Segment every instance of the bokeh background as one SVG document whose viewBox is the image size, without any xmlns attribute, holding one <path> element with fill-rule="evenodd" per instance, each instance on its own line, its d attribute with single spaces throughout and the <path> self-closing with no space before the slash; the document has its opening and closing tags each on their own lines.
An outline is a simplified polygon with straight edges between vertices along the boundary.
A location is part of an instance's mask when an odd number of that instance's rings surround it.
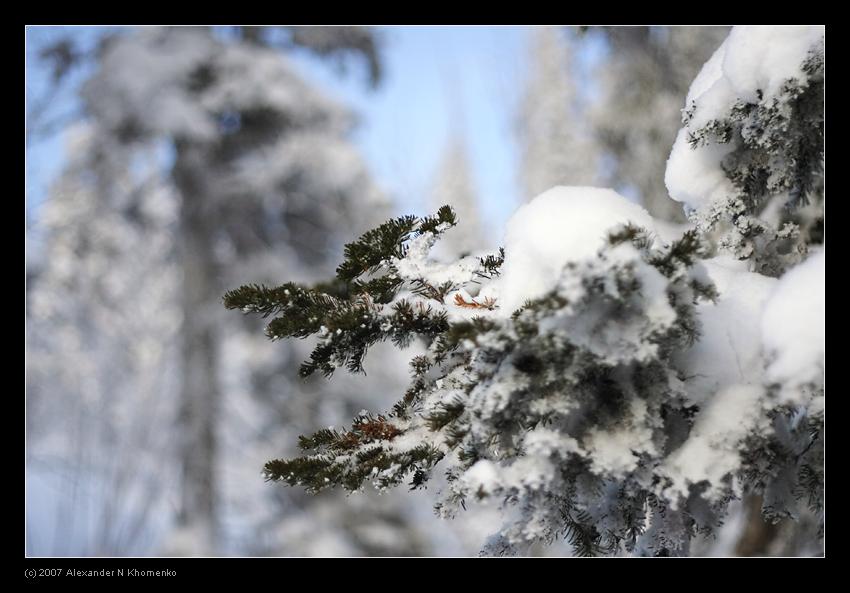
<svg viewBox="0 0 850 593">
<path fill-rule="evenodd" d="M 296 367 L 309 354 L 309 342 L 269 343 L 261 321 L 223 310 L 221 294 L 244 283 L 315 282 L 332 276 L 344 243 L 393 214 L 426 214 L 446 202 L 456 207 L 461 223 L 440 246 L 442 257 L 498 248 L 505 221 L 519 205 L 554 184 L 611 186 L 674 226 L 685 222 L 681 207 L 667 197 L 662 177 L 690 82 L 729 30 L 724 27 L 26 27 L 26 554 L 38 556 L 209 555 L 471 555 L 498 526 L 498 509 L 471 510 L 451 522 L 433 514 L 431 491 L 313 495 L 264 482 L 259 472 L 267 459 L 296 454 L 297 436 L 329 425 L 341 426 L 360 410 L 386 411 L 406 388 L 407 362 L 418 350 L 377 347 L 367 356 L 366 375 L 299 380 Z M 702 554 L 735 553 L 744 519 L 735 514 L 724 537 L 702 544 Z M 562 544 L 533 554 L 570 554 Z"/>
</svg>

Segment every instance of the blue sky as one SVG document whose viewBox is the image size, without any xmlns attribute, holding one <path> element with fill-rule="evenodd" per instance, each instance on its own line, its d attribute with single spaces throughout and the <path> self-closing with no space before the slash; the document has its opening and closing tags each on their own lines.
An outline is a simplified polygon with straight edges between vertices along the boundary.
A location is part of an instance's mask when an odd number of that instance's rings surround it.
<svg viewBox="0 0 850 593">
<path fill-rule="evenodd" d="M 326 62 L 300 54 L 293 58 L 305 76 L 352 107 L 362 118 L 354 137 L 376 178 L 395 200 L 399 212 L 423 213 L 429 209 L 428 194 L 441 155 L 453 133 L 464 135 L 485 222 L 492 235 L 494 246 L 500 242 L 503 224 L 521 201 L 516 174 L 518 155 L 514 139 L 515 109 L 522 90 L 529 28 L 520 27 L 466 26 L 413 27 L 380 27 L 383 49 L 384 82 L 375 90 L 369 89 L 355 70 L 343 77 Z M 61 138 L 56 136 L 27 147 L 27 213 L 34 218 L 50 179 L 62 167 L 63 155 Z M 35 40 L 58 34 L 56 29 L 28 28 L 27 88 L 31 96 L 37 96 L 50 74 L 31 57 Z M 79 72 L 66 90 L 54 99 L 52 109 L 59 113 L 74 106 L 73 83 L 83 79 L 87 73 Z M 85 42 L 95 39 L 99 29 L 75 28 L 74 33 Z"/>
<path fill-rule="evenodd" d="M 405 211 L 422 212 L 429 208 L 428 195 L 442 153 L 453 134 L 463 135 L 468 150 L 485 223 L 496 234 L 519 202 L 516 176 L 517 150 L 513 137 L 514 115 L 522 84 L 527 35 L 527 29 L 512 27 L 464 27 L 394 27 L 381 29 L 385 50 L 385 81 L 378 90 L 370 92 L 354 77 L 342 79 L 319 67 L 309 67 L 308 61 L 301 61 L 306 75 L 338 93 L 363 116 L 363 123 L 355 137 L 377 177 Z"/>
</svg>

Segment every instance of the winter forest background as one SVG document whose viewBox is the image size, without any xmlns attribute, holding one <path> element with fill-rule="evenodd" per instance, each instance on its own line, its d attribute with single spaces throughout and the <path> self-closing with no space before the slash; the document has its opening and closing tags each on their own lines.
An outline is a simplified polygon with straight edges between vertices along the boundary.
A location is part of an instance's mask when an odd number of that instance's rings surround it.
<svg viewBox="0 0 850 593">
<path fill-rule="evenodd" d="M 676 291 L 700 291 L 706 272 L 721 293 L 718 308 L 702 313 L 704 334 L 689 355 L 715 365 L 682 381 L 683 422 L 706 434 L 725 397 L 727 414 L 745 417 L 763 382 L 790 412 L 787 426 L 771 414 L 772 430 L 795 455 L 795 465 L 778 465 L 780 445 L 770 442 L 763 487 L 741 491 L 723 481 L 705 524 L 691 525 L 690 555 L 821 555 L 822 508 L 816 502 L 792 511 L 779 503 L 803 496 L 800 483 L 817 482 L 815 453 L 822 452 L 822 400 L 823 304 L 803 302 L 818 329 L 765 333 L 763 351 L 774 346 L 779 362 L 748 357 L 755 339 L 745 332 L 718 345 L 710 326 L 762 315 L 779 327 L 796 313 L 792 271 L 808 285 L 823 288 L 823 178 L 801 169 L 783 177 L 779 141 L 763 142 L 774 176 L 751 181 L 754 157 L 740 156 L 741 187 L 763 187 L 758 213 L 749 201 L 730 215 L 730 234 L 714 224 L 733 210 L 700 208 L 722 185 L 703 164 L 687 163 L 686 138 L 698 149 L 740 133 L 745 141 L 778 124 L 798 151 L 790 161 L 808 163 L 817 148 L 783 113 L 784 96 L 802 97 L 820 72 L 804 66 L 808 86 L 776 85 L 768 68 L 804 57 L 823 30 L 802 31 L 785 44 L 781 32 L 730 32 L 730 27 L 143 27 L 28 27 L 26 34 L 26 554 L 40 556 L 208 555 L 337 556 L 476 555 L 495 532 L 515 552 L 498 505 L 468 505 L 448 520 L 434 513 L 436 491 L 485 495 L 505 485 L 481 459 L 454 483 L 435 472 L 426 489 L 307 492 L 264 480 L 265 462 L 299 455 L 298 436 L 348 424 L 359 414 L 389 410 L 409 386 L 411 358 L 429 352 L 418 340 L 404 350 L 379 342 L 364 359 L 366 374 L 298 377 L 314 341 L 266 339 L 263 318 L 226 311 L 221 296 L 241 285 L 317 284 L 333 276 L 346 244 L 395 215 L 429 215 L 449 203 L 459 224 L 438 241 L 433 254 L 450 262 L 471 253 L 494 253 L 508 242 L 500 301 L 521 306 L 527 294 L 510 297 L 509 277 L 519 272 L 510 250 L 538 260 L 549 246 L 518 243 L 517 232 L 534 235 L 558 209 L 530 199 L 555 186 L 594 186 L 615 189 L 628 205 L 597 210 L 612 194 L 600 193 L 586 216 L 619 216 L 635 204 L 647 211 L 629 216 L 669 243 L 695 225 L 760 276 L 735 293 L 741 269 L 725 264 L 667 274 Z M 720 117 L 734 93 L 707 80 L 715 69 L 735 88 L 751 72 L 769 73 L 753 104 L 777 98 L 768 116 L 757 110 Z M 536 516 L 519 521 L 530 555 L 571 555 L 579 551 L 575 537 L 528 536 Z M 676 333 L 697 313 L 683 305 L 669 331 Z M 704 66 L 728 37 L 724 68 Z M 758 46 L 782 45 L 784 54 L 752 59 Z M 533 508 L 539 504 L 522 484 L 510 495 Z M 792 219 L 779 214 L 779 194 L 798 206 Z M 670 474 L 673 491 L 681 487 L 693 467 Z M 599 472 L 622 479 L 619 461 L 611 459 Z M 709 445 L 737 459 L 728 439 Z M 795 103 L 793 117 L 811 117 L 812 107 Z M 720 381 L 735 366 L 735 384 Z M 582 235 L 580 219 L 566 230 Z M 799 345 L 791 355 L 782 349 L 789 341 Z M 611 453 L 599 443 L 596 460 Z M 757 464 L 741 455 L 745 471 Z M 674 521 L 676 506 L 660 522 Z"/>
</svg>

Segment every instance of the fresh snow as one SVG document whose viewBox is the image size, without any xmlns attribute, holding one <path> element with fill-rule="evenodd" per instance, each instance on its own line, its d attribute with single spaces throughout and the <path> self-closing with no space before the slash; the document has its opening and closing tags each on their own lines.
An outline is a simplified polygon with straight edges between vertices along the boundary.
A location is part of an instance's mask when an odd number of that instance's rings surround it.
<svg viewBox="0 0 850 593">
<path fill-rule="evenodd" d="M 683 203 L 692 210 L 698 210 L 705 205 L 719 202 L 734 195 L 734 187 L 721 167 L 723 159 L 735 149 L 734 144 L 713 144 L 702 146 L 695 150 L 687 143 L 689 128 L 682 128 L 678 133 L 668 161 L 665 176 L 665 183 L 672 198 Z"/>
<path fill-rule="evenodd" d="M 823 381 L 825 338 L 825 253 L 820 251 L 788 272 L 780 279 L 765 306 L 761 321 L 761 334 L 765 350 L 770 363 L 767 369 L 767 380 L 772 383 L 779 383 L 789 388 L 792 392 L 807 384 L 822 385 Z"/>
<path fill-rule="evenodd" d="M 689 486 L 707 482 L 708 487 L 704 495 L 708 500 L 712 500 L 722 493 L 722 485 L 731 473 L 738 469 L 740 464 L 740 453 L 743 439 L 755 430 L 767 431 L 766 418 L 762 412 L 764 388 L 754 385 L 732 385 L 721 390 L 700 413 L 687 441 L 667 458 L 662 469 L 673 482 L 665 493 L 674 503 L 677 495 L 688 496 Z"/>
<path fill-rule="evenodd" d="M 473 464 L 464 474 L 464 480 L 465 484 L 472 492 L 480 490 L 490 493 L 500 486 L 500 480 L 498 467 L 491 461 L 482 459 Z"/>
<path fill-rule="evenodd" d="M 762 384 L 763 360 L 758 322 L 762 309 L 776 283 L 775 279 L 747 271 L 746 262 L 738 261 L 727 255 L 703 261 L 709 278 L 715 285 L 720 295 L 715 303 L 700 303 L 697 308 L 702 326 L 702 335 L 694 346 L 676 355 L 673 361 L 686 377 L 688 397 L 692 404 L 700 404 L 719 390 L 734 384 Z"/>
<path fill-rule="evenodd" d="M 478 258 L 471 256 L 467 256 L 452 264 L 446 264 L 435 261 L 429 257 L 437 238 L 433 232 L 426 232 L 408 241 L 407 250 L 403 258 L 393 258 L 391 263 L 396 269 L 400 277 L 410 279 L 421 279 L 436 287 L 448 282 L 453 284 L 462 285 L 467 283 L 474 279 L 478 266 Z"/>
<path fill-rule="evenodd" d="M 654 232 L 653 220 L 646 210 L 610 189 L 587 187 L 571 187 L 557 186 L 541 194 L 529 203 L 520 207 L 507 224 L 505 240 L 505 258 L 497 288 L 501 314 L 508 316 L 530 299 L 539 298 L 558 284 L 564 264 L 593 258 L 604 243 L 609 231 L 625 223 L 632 223 Z"/>
<path fill-rule="evenodd" d="M 731 105 L 739 100 L 750 104 L 772 98 L 779 94 L 784 83 L 791 79 L 805 79 L 805 74 L 801 67 L 811 51 L 823 44 L 824 26 L 740 26 L 734 28 L 726 40 L 706 64 L 692 84 L 687 97 L 687 107 L 696 102 L 697 107 L 691 126 L 695 128 L 700 127 L 712 120 L 721 118 Z M 760 90 L 762 94 L 761 100 L 758 95 Z"/>
<path fill-rule="evenodd" d="M 691 112 L 691 118 L 679 132 L 669 157 L 665 177 L 665 183 L 672 198 L 695 210 L 703 209 L 707 205 L 733 195 L 733 188 L 720 165 L 724 157 L 736 148 L 734 143 L 720 144 L 714 143 L 694 149 L 687 143 L 689 134 L 716 120 L 725 119 L 731 106 L 738 102 L 756 103 L 769 101 L 781 93 L 782 85 L 790 79 L 805 80 L 805 74 L 801 68 L 809 54 L 823 44 L 824 26 L 743 26 L 734 28 L 727 39 L 704 66 L 692 84 L 687 96 L 685 108 Z"/>
<path fill-rule="evenodd" d="M 651 427 L 647 426 L 647 409 L 646 402 L 638 398 L 633 398 L 630 403 L 630 416 L 628 421 L 613 429 L 602 430 L 597 428 L 591 429 L 585 443 L 586 448 L 590 455 L 594 472 L 620 477 L 636 469 L 638 464 L 637 454 L 641 453 L 656 454 L 656 449 L 652 439 L 652 432 Z"/>
</svg>

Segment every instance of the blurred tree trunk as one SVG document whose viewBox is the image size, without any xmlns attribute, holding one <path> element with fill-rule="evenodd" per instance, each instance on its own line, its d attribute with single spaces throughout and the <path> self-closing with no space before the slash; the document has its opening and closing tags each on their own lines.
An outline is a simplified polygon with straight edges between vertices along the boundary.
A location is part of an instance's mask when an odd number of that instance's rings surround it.
<svg viewBox="0 0 850 593">
<path fill-rule="evenodd" d="M 735 555 L 744 557 L 763 556 L 771 555 L 771 549 L 780 531 L 779 525 L 766 523 L 762 515 L 762 509 L 763 499 L 761 495 L 751 495 L 744 501 L 746 517 L 746 522 L 735 549 Z"/>
<path fill-rule="evenodd" d="M 211 196 L 203 175 L 204 161 L 199 148 L 178 141 L 174 178 L 182 199 L 179 230 L 180 264 L 183 272 L 182 309 L 182 363 L 183 373 L 178 420 L 181 472 L 179 526 L 202 540 L 197 542 L 201 550 L 216 551 L 218 533 L 217 516 L 218 486 L 215 473 L 217 450 L 216 426 L 220 400 L 218 381 L 218 356 L 213 314 L 209 311 L 210 295 L 216 294 L 212 230 L 208 227 L 211 219 L 204 211 L 210 207 Z"/>
</svg>

